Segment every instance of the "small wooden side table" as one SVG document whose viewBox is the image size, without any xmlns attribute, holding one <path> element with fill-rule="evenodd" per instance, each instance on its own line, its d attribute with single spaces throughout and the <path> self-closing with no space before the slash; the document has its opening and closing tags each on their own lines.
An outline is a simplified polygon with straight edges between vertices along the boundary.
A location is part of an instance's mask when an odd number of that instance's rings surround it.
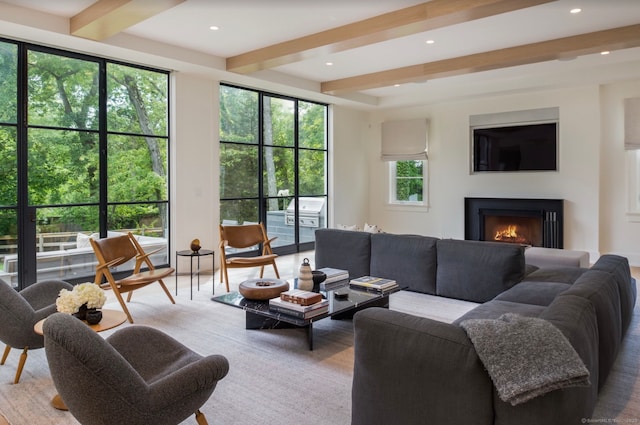
<svg viewBox="0 0 640 425">
<path fill-rule="evenodd" d="M 101 309 L 103 315 L 101 320 L 98 324 L 92 325 L 86 324 L 92 329 L 97 332 L 105 331 L 117 327 L 126 321 L 127 317 L 125 313 L 119 310 Z M 68 410 L 64 402 L 61 398 L 59 394 L 56 394 L 51 401 L 53 407 L 59 410 Z M 46 318 L 37 322 L 34 326 L 34 331 L 38 334 L 43 335 L 43 325 L 46 320 Z"/>
<path fill-rule="evenodd" d="M 193 269 L 193 261 L 194 257 L 197 258 L 197 268 L 196 272 L 197 276 L 197 288 L 199 292 L 200 286 L 200 257 L 212 255 L 212 270 L 215 270 L 215 258 L 213 250 L 201 249 L 197 252 L 190 250 L 182 250 L 176 252 L 175 274 L 176 278 L 175 287 L 176 297 L 178 293 L 178 257 L 181 256 L 186 257 L 190 257 L 190 299 L 193 300 L 193 278 L 194 274 Z M 213 286 L 212 294 L 214 293 L 215 287 L 215 283 Z"/>
</svg>

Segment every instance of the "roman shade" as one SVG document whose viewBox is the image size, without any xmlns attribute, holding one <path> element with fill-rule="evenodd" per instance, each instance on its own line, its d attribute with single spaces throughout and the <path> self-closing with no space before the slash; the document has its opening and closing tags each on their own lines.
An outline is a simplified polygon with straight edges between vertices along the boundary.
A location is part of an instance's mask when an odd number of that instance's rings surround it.
<svg viewBox="0 0 640 425">
<path fill-rule="evenodd" d="M 427 144 L 428 122 L 425 118 L 415 119 L 382 122 L 382 139 L 381 160 L 386 161 L 421 160 L 427 160 Z"/>
<path fill-rule="evenodd" d="M 640 97 L 628 98 L 624 100 L 624 145 L 626 150 L 635 150 L 640 149 Z"/>
</svg>

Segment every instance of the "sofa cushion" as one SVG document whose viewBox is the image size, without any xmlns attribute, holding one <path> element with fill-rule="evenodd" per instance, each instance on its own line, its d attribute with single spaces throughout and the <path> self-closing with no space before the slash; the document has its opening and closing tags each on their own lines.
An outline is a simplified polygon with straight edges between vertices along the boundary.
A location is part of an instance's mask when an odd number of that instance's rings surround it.
<svg viewBox="0 0 640 425">
<path fill-rule="evenodd" d="M 591 270 L 601 270 L 612 274 L 618 286 L 620 296 L 620 300 L 622 328 L 622 335 L 626 332 L 632 317 L 637 295 L 637 291 L 635 279 L 631 278 L 629 264 L 627 258 L 620 256 L 608 254 L 601 256 L 591 268 Z"/>
<path fill-rule="evenodd" d="M 541 424 L 554 425 L 579 424 L 592 415 L 597 397 L 598 367 L 597 361 L 598 353 L 598 333 L 595 310 L 591 302 L 581 297 L 560 295 L 541 313 L 540 318 L 547 320 L 557 327 L 567 338 L 581 358 L 590 373 L 591 386 L 567 388 L 554 391 L 523 404 L 515 406 L 500 400 L 496 393 L 494 399 L 495 425 L 537 425 Z"/>
<path fill-rule="evenodd" d="M 515 302 L 505 301 L 495 299 L 480 305 L 454 321 L 453 324 L 459 325 L 462 321 L 470 319 L 497 319 L 506 313 L 516 313 L 523 316 L 530 317 L 538 317 L 545 308 L 544 306 L 529 304 L 524 304 Z"/>
<path fill-rule="evenodd" d="M 462 328 L 430 319 L 381 308 L 369 308 L 356 313 L 353 320 L 354 332 L 354 364 L 352 394 L 352 425 L 390 424 L 463 424 L 486 425 L 493 423 L 492 384 L 470 341 Z"/>
<path fill-rule="evenodd" d="M 315 233 L 315 268 L 331 267 L 339 269 L 348 270 L 351 278 L 370 275 L 370 257 L 371 243 L 370 241 L 371 233 L 363 232 L 334 229 L 318 229 Z"/>
<path fill-rule="evenodd" d="M 576 281 L 579 277 L 589 269 L 583 268 L 558 266 L 556 267 L 548 267 L 540 268 L 526 275 L 524 279 L 525 281 L 548 282 L 557 282 L 571 284 Z"/>
<path fill-rule="evenodd" d="M 371 235 L 371 256 L 370 273 L 374 276 L 395 279 L 401 288 L 422 293 L 436 294 L 436 271 L 437 267 L 436 248 L 437 238 L 414 235 L 402 235 L 383 233 L 379 233 Z"/>
<path fill-rule="evenodd" d="M 617 356 L 622 338 L 622 328 L 620 312 L 620 301 L 617 284 L 611 274 L 596 270 L 591 270 L 582 275 L 563 295 L 574 295 L 588 299 L 594 306 L 598 323 L 599 345 L 599 386 L 602 387 Z"/>
<path fill-rule="evenodd" d="M 538 281 L 525 281 L 521 282 L 504 292 L 498 295 L 495 300 L 511 301 L 512 302 L 537 305 L 542 306 L 548 306 L 554 300 L 556 296 L 570 288 L 572 286 L 566 283 Z"/>
<path fill-rule="evenodd" d="M 522 280 L 525 272 L 524 246 L 505 243 L 447 239 L 437 240 L 437 295 L 481 303 L 492 299 Z"/>
</svg>

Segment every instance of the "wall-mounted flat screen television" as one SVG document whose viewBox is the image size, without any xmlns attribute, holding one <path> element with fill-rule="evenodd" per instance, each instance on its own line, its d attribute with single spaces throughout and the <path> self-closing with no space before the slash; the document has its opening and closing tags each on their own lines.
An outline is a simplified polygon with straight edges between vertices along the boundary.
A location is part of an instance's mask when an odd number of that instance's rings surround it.
<svg viewBox="0 0 640 425">
<path fill-rule="evenodd" d="M 558 123 L 554 122 L 530 124 L 486 127 L 472 127 L 472 164 L 473 172 L 543 171 L 556 171 L 558 167 Z"/>
</svg>

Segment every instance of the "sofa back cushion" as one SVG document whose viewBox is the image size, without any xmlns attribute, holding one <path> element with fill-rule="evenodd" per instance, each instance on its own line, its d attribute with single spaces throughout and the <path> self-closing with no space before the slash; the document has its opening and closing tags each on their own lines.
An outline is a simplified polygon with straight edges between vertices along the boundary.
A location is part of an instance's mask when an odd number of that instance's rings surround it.
<svg viewBox="0 0 640 425">
<path fill-rule="evenodd" d="M 341 230 L 337 229 L 318 229 L 315 233 L 315 269 L 326 267 L 348 270 L 351 278 L 370 275 L 371 233 L 365 232 Z"/>
<path fill-rule="evenodd" d="M 370 272 L 372 276 L 395 279 L 401 288 L 417 292 L 435 295 L 436 291 L 436 272 L 437 268 L 436 247 L 437 238 L 414 235 L 402 235 L 383 233 L 378 233 L 371 236 L 371 257 Z"/>
<path fill-rule="evenodd" d="M 635 304 L 636 303 L 637 291 L 635 279 L 631 277 L 628 259 L 621 256 L 608 254 L 601 256 L 591 268 L 593 270 L 598 270 L 607 272 L 612 274 L 618 286 L 620 296 L 620 300 L 622 328 L 622 334 L 624 335 L 631 321 Z"/>
<path fill-rule="evenodd" d="M 520 245 L 504 243 L 447 239 L 437 240 L 437 295 L 481 303 L 491 300 L 502 292 L 510 288 L 522 280 L 525 274 L 525 266 L 524 247 Z"/>
<path fill-rule="evenodd" d="M 582 275 L 570 288 L 560 296 L 575 295 L 589 300 L 594 306 L 598 325 L 599 343 L 599 388 L 603 386 L 605 382 L 618 353 L 622 338 L 622 326 L 620 312 L 620 298 L 617 285 L 612 275 L 606 272 L 595 270 L 590 270 Z"/>
</svg>

